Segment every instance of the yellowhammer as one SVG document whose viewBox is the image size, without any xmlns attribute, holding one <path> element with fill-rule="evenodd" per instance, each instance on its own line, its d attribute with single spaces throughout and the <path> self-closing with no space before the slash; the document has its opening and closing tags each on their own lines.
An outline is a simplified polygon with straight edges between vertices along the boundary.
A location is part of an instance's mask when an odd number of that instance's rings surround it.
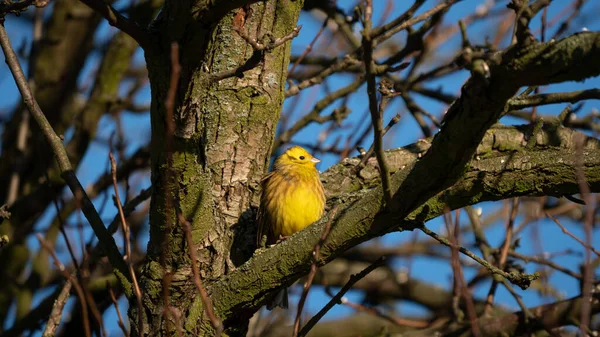
<svg viewBox="0 0 600 337">
<path fill-rule="evenodd" d="M 282 237 L 287 237 L 301 230 L 322 217 L 326 200 L 324 190 L 319 177 L 319 173 L 315 166 L 320 160 L 311 156 L 303 147 L 295 146 L 289 149 L 276 160 L 272 171 L 261 180 L 262 192 L 258 216 L 258 237 L 257 242 L 260 247 L 263 236 L 267 235 L 267 244 L 274 244 Z M 287 308 L 287 289 L 283 289 L 274 299 L 272 303 L 266 304 L 269 311 L 277 305 L 283 308 Z"/>
</svg>

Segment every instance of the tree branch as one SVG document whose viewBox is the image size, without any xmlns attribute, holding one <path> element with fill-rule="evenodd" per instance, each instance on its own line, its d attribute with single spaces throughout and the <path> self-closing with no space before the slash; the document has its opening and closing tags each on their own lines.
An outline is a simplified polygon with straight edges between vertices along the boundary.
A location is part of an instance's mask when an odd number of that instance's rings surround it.
<svg viewBox="0 0 600 337">
<path fill-rule="evenodd" d="M 151 46 L 151 38 L 149 33 L 138 25 L 122 15 L 110 5 L 101 0 L 79 0 L 94 10 L 105 18 L 111 26 L 114 26 L 130 36 L 145 50 Z"/>
<path fill-rule="evenodd" d="M 115 271 L 120 273 L 123 282 L 127 282 L 127 268 L 113 238 L 108 232 L 97 211 L 76 176 L 72 168 L 61 139 L 54 131 L 32 94 L 28 86 L 27 81 L 19 63 L 18 59 L 10 44 L 9 38 L 3 25 L 0 25 L 0 43 L 10 69 L 22 97 L 24 103 L 39 126 L 47 141 L 50 145 L 54 153 L 63 178 L 75 197 L 81 199 L 81 207 L 92 228 Z"/>
<path fill-rule="evenodd" d="M 600 89 L 589 89 L 587 90 L 583 90 L 571 92 L 541 94 L 526 96 L 517 96 L 510 100 L 508 104 L 510 110 L 514 110 L 543 105 L 562 103 L 576 103 L 583 100 L 596 99 L 600 99 Z"/>
<path fill-rule="evenodd" d="M 455 209 L 485 201 L 496 200 L 525 195 L 542 195 L 559 196 L 579 192 L 579 186 L 575 175 L 574 138 L 581 133 L 569 129 L 550 125 L 543 127 L 536 136 L 535 146 L 529 150 L 525 149 L 532 126 L 512 127 L 502 126 L 492 128 L 485 136 L 462 178 L 452 187 L 437 194 L 400 222 L 391 222 L 390 217 L 375 215 L 382 196 L 375 158 L 369 160 L 366 167 L 355 177 L 350 173 L 359 162 L 359 158 L 348 159 L 324 172 L 322 178 L 330 202 L 344 202 L 345 209 L 333 224 L 331 232 L 323 246 L 320 264 L 325 264 L 352 246 L 392 231 L 410 229 L 442 214 L 445 209 Z M 207 284 L 207 290 L 216 301 L 215 308 L 224 320 L 231 319 L 230 313 L 260 306 L 272 291 L 273 285 L 288 286 L 307 272 L 311 265 L 310 252 L 325 226 L 322 220 L 318 225 L 313 225 L 274 247 L 261 252 L 238 269 L 218 281 Z M 425 140 L 400 149 L 387 151 L 386 156 L 392 174 L 406 171 L 431 145 Z M 586 174 L 592 191 L 600 191 L 600 142 L 592 138 L 588 138 L 584 157 Z M 254 269 L 257 273 L 243 273 Z M 244 298 L 236 297 L 243 292 Z M 280 267 L 272 268 L 275 263 Z"/>
<path fill-rule="evenodd" d="M 580 317 L 581 309 L 583 305 L 583 297 L 576 297 L 565 300 L 532 308 L 529 310 L 534 316 L 532 322 L 526 324 L 525 313 L 521 311 L 498 317 L 480 318 L 477 323 L 484 337 L 489 336 L 520 336 L 524 334 L 541 330 L 551 329 L 571 324 Z M 470 327 L 453 323 L 445 329 L 444 334 L 448 336 L 472 336 L 469 332 Z M 440 329 L 440 326 L 404 334 L 391 336 L 416 337 L 422 337 L 435 335 Z M 592 301 L 592 313 L 596 313 L 600 312 L 600 303 L 599 296 L 596 294 Z"/>
</svg>

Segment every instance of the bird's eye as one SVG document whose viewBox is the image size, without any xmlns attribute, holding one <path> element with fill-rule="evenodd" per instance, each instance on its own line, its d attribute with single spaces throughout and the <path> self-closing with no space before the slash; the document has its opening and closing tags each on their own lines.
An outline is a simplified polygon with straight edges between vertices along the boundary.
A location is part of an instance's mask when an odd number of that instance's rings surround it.
<svg viewBox="0 0 600 337">
<path fill-rule="evenodd" d="M 305 156 L 300 156 L 299 158 L 300 160 L 304 160 L 305 158 Z"/>
</svg>

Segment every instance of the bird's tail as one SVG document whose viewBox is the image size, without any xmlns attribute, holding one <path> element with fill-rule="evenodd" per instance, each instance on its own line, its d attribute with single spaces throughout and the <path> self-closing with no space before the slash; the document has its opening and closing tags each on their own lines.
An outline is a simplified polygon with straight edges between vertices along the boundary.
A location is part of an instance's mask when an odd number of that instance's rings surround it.
<svg viewBox="0 0 600 337">
<path fill-rule="evenodd" d="M 275 296 L 268 304 L 267 302 L 267 309 L 272 311 L 275 307 L 279 306 L 283 309 L 288 309 L 288 292 L 287 288 L 283 288 L 285 289 L 280 290 Z"/>
</svg>

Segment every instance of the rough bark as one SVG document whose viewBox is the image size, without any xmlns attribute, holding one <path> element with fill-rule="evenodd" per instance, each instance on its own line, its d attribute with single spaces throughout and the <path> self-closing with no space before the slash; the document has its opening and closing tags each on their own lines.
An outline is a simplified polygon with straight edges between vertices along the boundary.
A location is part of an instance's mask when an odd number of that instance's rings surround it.
<svg viewBox="0 0 600 337">
<path fill-rule="evenodd" d="M 204 313 L 202 302 L 192 282 L 187 250 L 177 212 L 192 223 L 192 233 L 203 277 L 219 315 L 232 335 L 243 335 L 248 318 L 262 305 L 274 288 L 286 286 L 305 273 L 311 263 L 310 252 L 320 234 L 323 222 L 260 254 L 234 271 L 233 267 L 245 260 L 249 238 L 254 235 L 243 223 L 254 216 L 249 207 L 259 179 L 266 168 L 281 105 L 290 45 L 266 53 L 258 66 L 238 76 L 214 82 L 209 75 L 234 69 L 255 55 L 254 50 L 233 29 L 234 15 L 243 16 L 242 30 L 259 42 L 267 32 L 278 38 L 290 32 L 301 6 L 299 1 L 270 1 L 249 5 L 225 14 L 208 9 L 212 3 L 181 1 L 167 4 L 152 28 L 157 44 L 146 52 L 152 91 L 152 181 L 154 185 L 151 212 L 150 244 L 141 282 L 144 289 L 143 334 L 174 333 L 177 328 L 196 335 L 211 334 L 212 328 Z M 447 207 L 455 208 L 486 200 L 494 200 L 520 195 L 558 195 L 576 193 L 578 189 L 573 169 L 572 152 L 562 154 L 569 163 L 561 166 L 547 157 L 549 152 L 541 153 L 521 149 L 502 158 L 484 153 L 467 173 L 468 164 L 487 131 L 504 112 L 507 103 L 520 86 L 582 79 L 600 73 L 597 62 L 600 36 L 596 33 L 582 33 L 554 43 L 518 45 L 488 58 L 490 74 L 475 73 L 463 88 L 461 97 L 450 108 L 445 123 L 422 159 L 408 162 L 391 178 L 395 201 L 387 211 L 381 212 L 381 188 L 362 190 L 340 200 L 344 207 L 323 247 L 321 265 L 352 246 L 391 231 L 413 228 L 438 215 Z M 181 74 L 176 95 L 174 135 L 167 135 L 167 116 L 165 108 L 170 70 L 169 52 L 172 40 L 180 45 Z M 586 160 L 588 178 L 594 189 L 598 188 L 597 167 L 587 160 L 598 160 L 597 145 L 591 141 Z M 539 186 L 540 169 L 562 173 L 562 182 Z M 140 327 L 136 325 L 137 309 L 133 301 L 130 312 L 134 334 Z M 171 280 L 169 291 L 173 296 L 163 302 L 163 280 Z M 555 127 L 547 132 L 556 136 L 562 131 Z M 519 171 L 519 180 L 511 175 L 511 168 Z M 348 172 L 337 171 L 338 177 L 348 177 Z M 167 148 L 172 138 L 172 152 Z M 172 168 L 166 165 L 172 157 Z"/>
<path fill-rule="evenodd" d="M 150 238 L 147 261 L 142 269 L 141 285 L 144 289 L 143 331 L 145 335 L 172 335 L 180 328 L 187 335 L 200 336 L 214 333 L 204 314 L 202 302 L 192 281 L 188 250 L 177 215 L 178 211 L 192 223 L 192 233 L 202 278 L 206 280 L 220 278 L 233 268 L 241 253 L 231 250 L 234 240 L 240 241 L 235 247 L 246 247 L 253 239 L 244 235 L 244 221 L 255 218 L 250 208 L 260 179 L 267 168 L 273 139 L 284 97 L 284 87 L 290 49 L 289 42 L 264 54 L 257 67 L 245 72 L 242 77 L 232 77 L 217 81 L 210 79 L 212 74 L 237 68 L 254 54 L 254 49 L 232 29 L 234 16 L 240 11 L 245 20 L 242 30 L 251 37 L 260 41 L 265 36 L 282 37 L 289 33 L 297 21 L 303 1 L 281 1 L 269 0 L 217 15 L 205 8 L 213 3 L 181 1 L 168 2 L 152 28 L 157 45 L 146 53 L 152 92 L 151 124 L 152 128 L 152 181 L 154 186 L 150 216 Z M 181 70 L 174 114 L 175 130 L 172 136 L 172 152 L 168 154 L 167 116 L 164 104 L 169 88 L 171 42 L 179 43 Z M 171 278 L 169 308 L 164 308 L 163 283 L 164 274 L 161 262 Z M 243 335 L 248 321 L 239 320 L 227 326 L 230 335 Z M 136 303 L 132 301 L 131 309 L 132 335 L 138 334 Z M 172 168 L 167 168 L 167 158 L 172 155 Z M 221 8 L 237 5 L 221 3 Z"/>
</svg>

